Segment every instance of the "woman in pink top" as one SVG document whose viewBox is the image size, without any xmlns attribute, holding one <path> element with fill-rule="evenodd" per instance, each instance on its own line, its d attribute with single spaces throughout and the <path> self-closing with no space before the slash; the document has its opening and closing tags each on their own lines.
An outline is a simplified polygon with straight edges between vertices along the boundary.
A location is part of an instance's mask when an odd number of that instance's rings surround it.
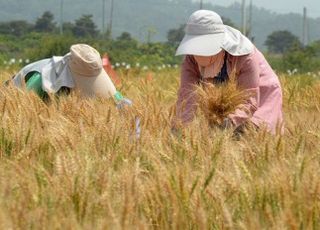
<svg viewBox="0 0 320 230">
<path fill-rule="evenodd" d="M 282 132 L 283 117 L 282 112 L 282 92 L 280 83 L 278 78 L 260 51 L 239 31 L 233 28 L 223 24 L 220 16 L 213 11 L 199 10 L 191 15 L 186 27 L 186 34 L 177 50 L 176 55 L 186 55 L 182 65 L 181 76 L 181 82 L 178 94 L 176 118 L 174 124 L 178 122 L 185 124 L 192 121 L 196 110 L 196 96 L 194 93 L 194 85 L 203 82 L 209 82 L 216 84 L 227 82 L 231 73 L 235 71 L 237 81 L 239 88 L 252 92 L 251 96 L 245 105 L 245 109 L 239 109 L 225 119 L 225 126 L 233 126 L 235 130 L 244 126 L 248 123 L 252 123 L 259 127 L 266 127 L 271 133 L 275 134 L 279 126 Z"/>
</svg>

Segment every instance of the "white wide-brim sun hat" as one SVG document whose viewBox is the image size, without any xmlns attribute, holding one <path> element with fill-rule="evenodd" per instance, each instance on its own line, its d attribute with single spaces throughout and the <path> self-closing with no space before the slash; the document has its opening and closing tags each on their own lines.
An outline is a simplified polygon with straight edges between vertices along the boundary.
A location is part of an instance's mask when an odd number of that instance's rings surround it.
<svg viewBox="0 0 320 230">
<path fill-rule="evenodd" d="M 238 30 L 231 27 L 223 24 L 221 17 L 216 13 L 212 11 L 206 10 L 198 10 L 191 15 L 187 23 L 185 30 L 185 35 L 178 48 L 175 55 L 187 55 L 210 56 L 216 55 L 218 53 L 223 50 L 234 56 L 240 56 L 245 55 L 250 53 L 254 50 L 254 46 L 251 41 Z"/>
</svg>

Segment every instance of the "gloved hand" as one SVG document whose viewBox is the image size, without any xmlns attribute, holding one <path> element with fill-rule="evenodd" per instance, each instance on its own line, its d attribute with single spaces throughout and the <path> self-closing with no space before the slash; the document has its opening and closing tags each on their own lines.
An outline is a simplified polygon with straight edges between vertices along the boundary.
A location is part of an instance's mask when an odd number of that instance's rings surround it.
<svg viewBox="0 0 320 230">
<path fill-rule="evenodd" d="M 117 109 L 121 109 L 120 110 L 126 107 L 127 106 L 132 106 L 132 102 L 131 100 L 127 98 L 123 98 L 123 99 L 116 103 L 116 105 Z"/>
<path fill-rule="evenodd" d="M 225 129 L 228 129 L 233 128 L 234 125 L 233 124 L 230 118 L 224 118 L 223 123 L 219 125 L 218 124 L 218 128 L 223 129 L 221 130 Z"/>
<path fill-rule="evenodd" d="M 122 98 L 116 105 L 117 109 L 121 110 L 127 107 L 128 105 L 129 107 L 133 105 L 132 101 L 130 99 L 126 98 Z M 137 139 L 139 139 L 141 134 L 141 122 L 139 117 L 135 117 L 135 135 Z"/>
</svg>

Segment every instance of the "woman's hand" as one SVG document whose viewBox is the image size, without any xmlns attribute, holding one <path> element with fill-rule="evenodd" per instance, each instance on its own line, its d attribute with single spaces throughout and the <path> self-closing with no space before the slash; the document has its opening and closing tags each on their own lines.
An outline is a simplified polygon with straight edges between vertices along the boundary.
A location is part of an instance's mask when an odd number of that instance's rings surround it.
<svg viewBox="0 0 320 230">
<path fill-rule="evenodd" d="M 117 109 L 121 109 L 120 110 L 126 107 L 127 106 L 132 106 L 132 102 L 131 100 L 127 98 L 124 98 L 116 104 Z"/>
<path fill-rule="evenodd" d="M 219 128 L 223 130 L 225 129 L 229 129 L 234 127 L 234 125 L 231 119 L 229 118 L 224 118 L 223 122 L 221 123 L 223 124 L 218 125 Z"/>
</svg>

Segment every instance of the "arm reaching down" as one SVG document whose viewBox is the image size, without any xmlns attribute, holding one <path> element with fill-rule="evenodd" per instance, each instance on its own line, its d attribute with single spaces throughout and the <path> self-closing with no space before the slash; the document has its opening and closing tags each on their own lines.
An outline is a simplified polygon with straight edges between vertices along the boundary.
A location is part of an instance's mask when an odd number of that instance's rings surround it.
<svg viewBox="0 0 320 230">
<path fill-rule="evenodd" d="M 196 96 L 194 92 L 194 85 L 198 83 L 199 79 L 199 73 L 197 70 L 197 65 L 194 59 L 190 56 L 186 56 L 186 57 L 182 65 L 180 86 L 178 92 L 178 97 L 176 105 L 176 117 L 173 122 L 173 126 L 176 127 L 180 123 L 183 125 L 193 120 L 196 110 Z"/>
<path fill-rule="evenodd" d="M 253 54 L 251 54 L 240 58 L 244 58 L 244 60 L 239 67 L 239 74 L 236 79 L 238 84 L 239 89 L 244 90 L 248 93 L 249 97 L 246 103 L 242 107 L 237 109 L 233 114 L 229 115 L 229 118 L 232 122 L 235 127 L 238 127 L 243 124 L 251 118 L 256 110 L 258 109 L 259 103 L 260 92 L 259 91 L 259 80 L 260 76 L 259 63 L 253 56 Z"/>
</svg>

